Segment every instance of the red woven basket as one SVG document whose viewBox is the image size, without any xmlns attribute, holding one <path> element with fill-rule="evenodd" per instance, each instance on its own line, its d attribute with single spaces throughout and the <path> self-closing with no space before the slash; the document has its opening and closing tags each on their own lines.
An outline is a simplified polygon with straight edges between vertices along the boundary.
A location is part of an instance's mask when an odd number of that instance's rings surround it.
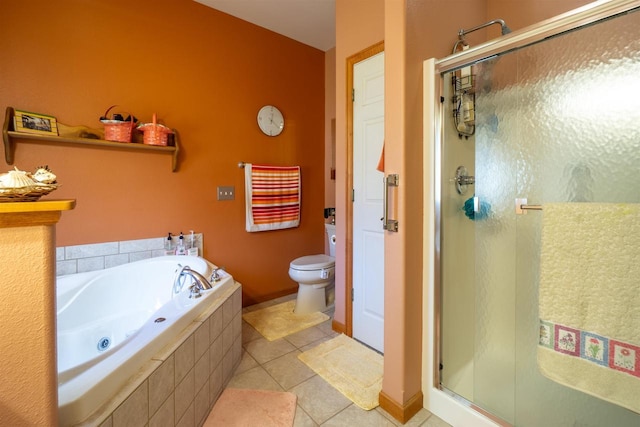
<svg viewBox="0 0 640 427">
<path fill-rule="evenodd" d="M 110 123 L 103 121 L 104 125 L 105 135 L 105 140 L 119 142 L 131 142 L 132 132 L 134 123 L 131 121 L 127 122 L 113 121 L 109 121 Z"/>
<path fill-rule="evenodd" d="M 153 123 L 140 124 L 137 128 L 143 131 L 143 143 L 149 145 L 153 145 L 168 146 L 168 135 L 174 133 L 171 129 L 163 125 L 157 123 L 157 119 L 156 114 L 153 114 Z"/>
<path fill-rule="evenodd" d="M 104 124 L 105 140 L 119 142 L 131 142 L 132 138 L 132 132 L 135 124 L 133 120 L 133 116 L 129 114 L 131 121 L 125 121 L 105 119 L 100 121 Z M 107 118 L 109 112 L 115 105 L 108 109 L 103 117 Z"/>
</svg>

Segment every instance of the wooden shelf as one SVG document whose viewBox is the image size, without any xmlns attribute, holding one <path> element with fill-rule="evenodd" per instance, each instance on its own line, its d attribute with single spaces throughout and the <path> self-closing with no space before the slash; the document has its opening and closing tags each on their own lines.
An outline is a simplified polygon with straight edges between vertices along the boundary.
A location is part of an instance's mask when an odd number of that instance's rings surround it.
<svg viewBox="0 0 640 427">
<path fill-rule="evenodd" d="M 7 107 L 5 120 L 2 132 L 5 152 L 5 159 L 7 164 L 12 165 L 14 161 L 14 156 L 16 145 L 19 140 L 26 140 L 33 143 L 49 143 L 99 147 L 128 150 L 146 151 L 167 153 L 172 155 L 172 172 L 176 171 L 178 164 L 179 140 L 177 131 L 173 129 L 175 146 L 161 146 L 149 145 L 138 143 L 131 143 L 115 142 L 98 139 L 49 135 L 32 134 L 13 131 L 14 108 Z"/>
<path fill-rule="evenodd" d="M 57 211 L 73 210 L 76 204 L 76 200 L 72 199 L 51 199 L 49 200 L 44 200 L 29 202 L 6 202 L 0 203 L 0 213 L 19 213 L 34 212 Z"/>
</svg>

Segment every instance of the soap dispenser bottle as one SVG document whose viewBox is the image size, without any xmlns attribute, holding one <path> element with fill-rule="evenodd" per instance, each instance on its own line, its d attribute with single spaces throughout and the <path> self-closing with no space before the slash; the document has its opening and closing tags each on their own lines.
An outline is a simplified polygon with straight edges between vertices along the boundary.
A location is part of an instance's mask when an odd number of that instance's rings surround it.
<svg viewBox="0 0 640 427">
<path fill-rule="evenodd" d="M 184 237 L 182 232 L 181 231 L 179 238 L 179 242 L 175 252 L 176 255 L 186 255 L 187 253 L 186 246 L 185 248 L 184 241 Z"/>
</svg>

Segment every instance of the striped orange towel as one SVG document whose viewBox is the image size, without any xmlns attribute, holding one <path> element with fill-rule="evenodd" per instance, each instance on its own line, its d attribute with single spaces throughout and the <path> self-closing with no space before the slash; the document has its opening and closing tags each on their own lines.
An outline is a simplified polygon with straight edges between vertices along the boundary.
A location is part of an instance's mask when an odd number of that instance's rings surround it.
<svg viewBox="0 0 640 427">
<path fill-rule="evenodd" d="M 247 164 L 245 166 L 246 222 L 246 231 L 252 232 L 291 228 L 299 226 L 300 218 L 300 207 L 301 187 L 300 170 L 299 166 L 283 167 Z"/>
</svg>

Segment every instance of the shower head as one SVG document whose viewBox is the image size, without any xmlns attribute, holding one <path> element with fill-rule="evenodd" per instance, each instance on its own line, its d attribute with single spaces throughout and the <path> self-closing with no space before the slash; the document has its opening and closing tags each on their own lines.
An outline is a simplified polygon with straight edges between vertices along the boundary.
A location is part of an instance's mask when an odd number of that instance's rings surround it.
<svg viewBox="0 0 640 427">
<path fill-rule="evenodd" d="M 504 35 L 511 33 L 512 30 L 505 24 L 503 20 L 499 20 L 501 25 L 501 34 Z"/>
</svg>

